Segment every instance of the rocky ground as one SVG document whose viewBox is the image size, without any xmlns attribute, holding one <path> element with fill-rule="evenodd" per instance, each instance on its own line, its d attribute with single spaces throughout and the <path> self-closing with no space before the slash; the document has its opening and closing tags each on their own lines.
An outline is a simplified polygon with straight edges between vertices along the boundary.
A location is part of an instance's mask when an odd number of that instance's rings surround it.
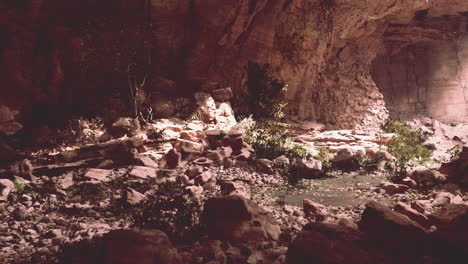
<svg viewBox="0 0 468 264">
<path fill-rule="evenodd" d="M 215 103 L 209 95 L 201 94 L 199 98 L 203 121 L 158 120 L 145 126 L 139 126 L 130 118 L 119 119 L 108 132 L 100 137 L 100 142 L 52 154 L 40 153 L 15 163 L 0 172 L 0 259 L 2 263 L 133 263 L 137 260 L 142 263 L 242 263 L 353 263 L 459 263 L 460 258 L 465 258 L 468 196 L 461 183 L 453 180 L 451 173 L 462 173 L 466 180 L 467 148 L 463 148 L 458 159 L 442 166 L 446 170 L 441 172 L 428 168 L 415 168 L 403 182 L 395 183 L 389 181 L 390 172 L 383 169 L 385 163 L 392 162 L 392 157 L 382 149 L 382 142 L 392 135 L 361 135 L 352 131 L 325 131 L 309 124 L 291 125 L 291 133 L 296 135 L 296 141 L 308 147 L 324 146 L 332 151 L 332 170 L 324 177 L 321 160 L 291 161 L 283 156 L 273 160 L 257 159 L 253 150 L 243 139 L 243 135 L 234 129 L 235 119 L 228 103 Z M 444 146 L 466 141 L 466 135 L 451 135 L 451 126 L 431 123 L 427 119 L 418 127 L 432 132 L 431 141 L 444 140 Z M 366 171 L 356 161 L 365 156 L 385 162 L 375 171 Z M 419 180 L 428 178 L 438 183 L 436 188 L 422 190 L 418 188 Z M 299 180 L 297 184 L 290 184 L 291 178 Z"/>
</svg>

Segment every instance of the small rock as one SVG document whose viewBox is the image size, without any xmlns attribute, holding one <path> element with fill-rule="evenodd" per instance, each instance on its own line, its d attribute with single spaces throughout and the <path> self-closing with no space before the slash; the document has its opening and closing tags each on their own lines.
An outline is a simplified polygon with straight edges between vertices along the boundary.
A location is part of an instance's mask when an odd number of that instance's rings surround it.
<svg viewBox="0 0 468 264">
<path fill-rule="evenodd" d="M 150 157 L 144 156 L 139 156 L 137 159 L 137 163 L 142 166 L 149 167 L 157 169 L 159 167 L 157 163 L 152 159 Z"/>
<path fill-rule="evenodd" d="M 143 194 L 131 188 L 128 188 L 126 192 L 127 201 L 129 204 L 134 205 L 140 203 L 145 197 Z"/>
<path fill-rule="evenodd" d="M 303 202 L 303 208 L 304 212 L 307 217 L 312 217 L 318 221 L 323 221 L 327 215 L 328 213 L 326 207 L 323 205 L 312 201 L 308 199 L 304 199 Z"/>
<path fill-rule="evenodd" d="M 150 178 L 156 178 L 157 176 L 156 170 L 154 168 L 142 166 L 133 166 L 129 174 L 131 176 L 145 179 L 149 177 Z"/>
<path fill-rule="evenodd" d="M 89 169 L 84 175 L 83 177 L 91 180 L 95 180 L 101 182 L 105 182 L 110 181 L 110 177 L 112 174 L 112 170 L 96 169 L 92 168 L 94 169 Z"/>
<path fill-rule="evenodd" d="M 391 195 L 399 193 L 403 193 L 407 191 L 409 188 L 408 186 L 401 184 L 396 184 L 388 182 L 384 182 L 379 185 L 379 188 L 384 189 L 386 193 Z"/>
</svg>

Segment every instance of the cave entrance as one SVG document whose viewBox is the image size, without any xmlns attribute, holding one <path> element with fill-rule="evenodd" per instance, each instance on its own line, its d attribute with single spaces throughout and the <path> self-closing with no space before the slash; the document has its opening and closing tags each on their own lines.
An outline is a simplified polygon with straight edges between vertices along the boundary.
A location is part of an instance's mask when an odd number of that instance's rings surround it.
<svg viewBox="0 0 468 264">
<path fill-rule="evenodd" d="M 379 89 L 384 96 L 386 106 L 390 113 L 390 118 L 404 120 L 412 118 L 420 114 L 446 122 L 468 123 L 468 36 L 465 23 L 465 28 L 459 28 L 456 36 L 450 39 L 416 43 L 400 49 L 396 52 L 383 54 L 375 59 L 372 66 L 372 76 Z"/>
</svg>

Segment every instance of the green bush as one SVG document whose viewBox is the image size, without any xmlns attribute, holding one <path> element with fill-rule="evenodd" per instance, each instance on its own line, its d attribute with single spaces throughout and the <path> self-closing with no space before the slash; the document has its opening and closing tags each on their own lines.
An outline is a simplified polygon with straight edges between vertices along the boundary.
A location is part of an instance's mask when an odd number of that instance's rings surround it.
<svg viewBox="0 0 468 264">
<path fill-rule="evenodd" d="M 239 130 L 244 134 L 244 138 L 247 143 L 252 146 L 258 158 L 274 159 L 280 156 L 284 155 L 291 160 L 298 158 L 303 159 L 303 158 L 308 159 L 312 157 L 310 152 L 302 146 L 293 142 L 287 135 L 286 130 L 280 123 L 273 121 L 255 122 L 251 116 L 240 121 L 238 125 Z"/>
<path fill-rule="evenodd" d="M 386 126 L 386 132 L 391 133 L 395 133 L 396 137 L 392 138 L 386 145 L 389 153 L 396 157 L 398 161 L 402 166 L 406 166 L 408 162 L 417 159 L 420 163 L 428 161 L 432 153 L 430 149 L 423 145 L 425 140 L 418 132 L 414 131 L 408 126 L 405 125 L 398 121 L 390 120 Z"/>
<path fill-rule="evenodd" d="M 150 194 L 139 204 L 134 208 L 133 219 L 133 223 L 136 227 L 143 228 L 152 228 L 161 230 L 168 234 L 172 239 L 181 240 L 185 238 L 194 230 L 199 226 L 199 222 L 202 206 L 202 202 L 197 198 L 184 193 L 184 189 L 179 187 L 176 183 L 167 182 L 159 185 L 157 190 Z"/>
</svg>

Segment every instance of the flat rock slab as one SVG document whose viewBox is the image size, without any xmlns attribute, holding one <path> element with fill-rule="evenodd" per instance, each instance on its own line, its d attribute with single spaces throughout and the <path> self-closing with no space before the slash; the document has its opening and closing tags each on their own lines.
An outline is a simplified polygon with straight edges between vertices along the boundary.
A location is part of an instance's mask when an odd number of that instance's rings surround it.
<svg viewBox="0 0 468 264">
<path fill-rule="evenodd" d="M 157 176 L 156 170 L 154 168 L 143 166 L 133 166 L 129 173 L 130 176 L 136 177 L 144 179 L 151 178 L 156 178 Z"/>
<path fill-rule="evenodd" d="M 105 182 L 110 181 L 110 177 L 112 174 L 112 170 L 98 169 L 93 168 L 91 169 L 90 169 L 85 173 L 83 177 L 91 180 L 95 180 Z"/>
</svg>

